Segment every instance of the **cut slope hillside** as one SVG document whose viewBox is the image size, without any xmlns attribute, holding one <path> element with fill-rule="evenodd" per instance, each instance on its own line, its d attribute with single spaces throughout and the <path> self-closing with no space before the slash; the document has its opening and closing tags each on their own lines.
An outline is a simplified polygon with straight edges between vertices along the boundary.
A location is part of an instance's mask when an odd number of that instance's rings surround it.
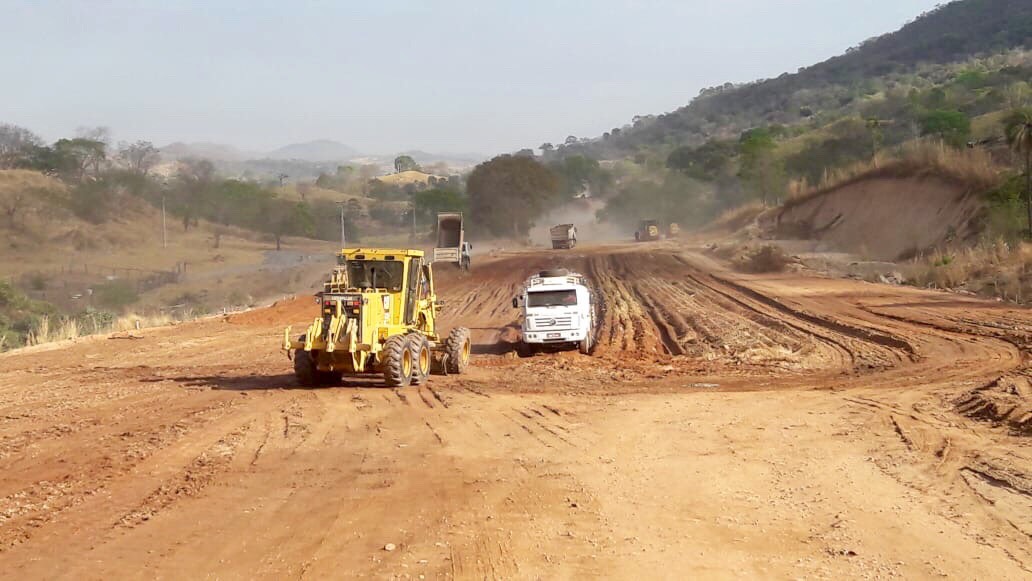
<svg viewBox="0 0 1032 581">
<path fill-rule="evenodd" d="M 877 260 L 894 260 L 913 256 L 924 250 L 955 242 L 973 241 L 981 231 L 984 202 L 980 193 L 957 181 L 938 176 L 871 176 L 855 180 L 782 208 L 766 217 L 773 235 L 778 238 L 802 238 L 822 241 L 831 250 L 847 251 Z"/>
</svg>

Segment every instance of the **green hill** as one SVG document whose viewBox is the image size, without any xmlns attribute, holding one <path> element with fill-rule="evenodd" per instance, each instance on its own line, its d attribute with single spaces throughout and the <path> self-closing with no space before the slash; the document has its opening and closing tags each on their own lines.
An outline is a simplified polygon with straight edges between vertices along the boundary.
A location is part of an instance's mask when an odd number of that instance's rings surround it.
<svg viewBox="0 0 1032 581">
<path fill-rule="evenodd" d="M 744 130 L 761 125 L 818 122 L 859 111 L 863 100 L 899 86 L 922 86 L 934 81 L 953 65 L 972 59 L 1032 47 L 1032 3 L 1027 0 L 960 0 L 942 6 L 919 17 L 899 30 L 867 41 L 841 55 L 790 74 L 742 85 L 729 84 L 703 90 L 691 104 L 663 115 L 637 117 L 633 125 L 614 129 L 597 139 L 560 148 L 561 155 L 583 154 L 600 159 L 613 159 L 630 155 L 644 148 L 698 145 L 713 137 L 736 137 Z M 1032 69 L 1027 65 L 1003 71 L 1015 80 L 1032 79 Z"/>
</svg>

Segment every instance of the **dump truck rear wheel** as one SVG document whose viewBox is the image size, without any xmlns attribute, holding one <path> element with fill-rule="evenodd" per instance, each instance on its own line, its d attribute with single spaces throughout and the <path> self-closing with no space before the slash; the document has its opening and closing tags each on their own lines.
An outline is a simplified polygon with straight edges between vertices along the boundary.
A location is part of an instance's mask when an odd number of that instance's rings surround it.
<svg viewBox="0 0 1032 581">
<path fill-rule="evenodd" d="M 386 385 L 390 387 L 403 387 L 411 384 L 413 372 L 413 362 L 412 351 L 408 337 L 403 335 L 396 335 L 388 338 L 378 358 L 383 362 L 383 372 Z"/>
<path fill-rule="evenodd" d="M 447 356 L 446 369 L 449 374 L 460 374 L 464 372 L 468 366 L 471 352 L 471 341 L 469 329 L 462 327 L 454 328 L 445 341 L 445 351 Z"/>
<path fill-rule="evenodd" d="M 430 374 L 432 358 L 428 340 L 425 336 L 419 333 L 413 333 L 409 335 L 409 343 L 411 351 L 412 363 L 413 370 L 412 377 L 412 385 L 420 385 L 425 382 Z"/>
</svg>

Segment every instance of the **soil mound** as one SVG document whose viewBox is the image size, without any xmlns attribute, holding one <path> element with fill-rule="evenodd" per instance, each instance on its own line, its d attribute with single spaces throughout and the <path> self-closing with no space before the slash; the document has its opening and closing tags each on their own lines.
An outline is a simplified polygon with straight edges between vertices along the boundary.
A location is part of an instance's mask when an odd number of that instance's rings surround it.
<svg viewBox="0 0 1032 581">
<path fill-rule="evenodd" d="M 1015 432 L 1027 436 L 1032 436 L 1032 390 L 1028 376 L 1004 376 L 989 385 L 972 391 L 960 397 L 955 403 L 957 411 L 969 417 L 1007 426 Z"/>
<path fill-rule="evenodd" d="M 883 177 L 860 178 L 831 189 L 797 201 L 790 201 L 781 209 L 761 217 L 762 224 L 768 235 L 783 239 L 811 239 L 826 243 L 829 250 L 848 251 L 878 260 L 895 260 L 909 258 L 922 251 L 950 243 L 973 241 L 978 235 L 984 207 L 982 199 L 976 190 L 953 180 L 939 176 Z"/>
<path fill-rule="evenodd" d="M 228 323 L 247 326 L 263 327 L 289 324 L 308 319 L 315 318 L 319 314 L 318 305 L 314 304 L 311 296 L 299 296 L 294 298 L 280 300 L 268 307 L 256 309 L 238 314 L 228 316 L 226 319 Z"/>
</svg>

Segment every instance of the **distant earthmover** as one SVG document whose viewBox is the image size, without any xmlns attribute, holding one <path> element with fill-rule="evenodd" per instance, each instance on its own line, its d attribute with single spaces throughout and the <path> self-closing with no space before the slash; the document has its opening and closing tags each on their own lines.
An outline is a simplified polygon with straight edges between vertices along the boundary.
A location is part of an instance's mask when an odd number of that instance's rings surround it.
<svg viewBox="0 0 1032 581">
<path fill-rule="evenodd" d="M 322 313 L 298 339 L 292 339 L 290 326 L 285 329 L 282 348 L 293 358 L 296 377 L 303 386 L 313 386 L 339 383 L 345 374 L 382 374 L 386 386 L 399 387 L 426 382 L 433 366 L 446 373 L 462 374 L 469 364 L 471 348 L 470 331 L 464 327 L 455 328 L 445 337 L 439 336 L 437 326 L 438 303 L 434 288 L 432 268 L 420 250 L 392 249 L 347 249 L 338 254 L 338 266 L 317 296 Z"/>
<path fill-rule="evenodd" d="M 577 228 L 572 224 L 559 224 L 550 228 L 550 237 L 553 249 L 571 249 L 575 247 L 577 243 Z"/>
<path fill-rule="evenodd" d="M 641 221 L 639 226 L 635 233 L 635 240 L 640 242 L 643 241 L 651 241 L 660 239 L 660 232 L 659 221 L 652 219 Z"/>
</svg>

